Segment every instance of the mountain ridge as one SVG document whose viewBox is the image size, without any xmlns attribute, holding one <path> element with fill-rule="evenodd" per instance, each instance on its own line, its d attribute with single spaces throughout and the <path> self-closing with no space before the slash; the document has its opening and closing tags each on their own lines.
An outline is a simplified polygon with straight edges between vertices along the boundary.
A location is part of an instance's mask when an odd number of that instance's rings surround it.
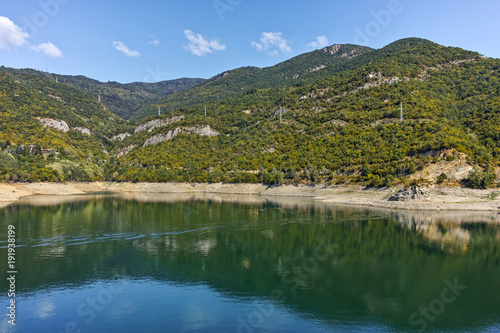
<svg viewBox="0 0 500 333">
<path fill-rule="evenodd" d="M 0 70 L 11 74 L 22 73 L 40 76 L 64 84 L 71 85 L 91 95 L 109 108 L 114 113 L 127 120 L 131 114 L 143 105 L 151 102 L 162 96 L 174 93 L 181 90 L 190 88 L 203 83 L 206 79 L 196 78 L 182 78 L 160 81 L 152 83 L 146 82 L 141 82 L 119 83 L 115 81 L 110 81 L 104 82 L 81 75 L 64 75 L 35 70 L 30 68 L 18 69 L 10 68 L 1 66 Z"/>
<path fill-rule="evenodd" d="M 193 90 L 186 91 L 171 97 L 167 96 L 159 99 L 154 106 L 146 106 L 138 110 L 131 118 L 136 119 L 154 114 L 154 108 L 158 106 L 169 109 L 191 105 L 195 103 L 207 103 L 218 99 L 222 99 L 234 96 L 242 91 L 250 89 L 273 88 L 278 89 L 293 83 L 290 83 L 302 75 L 301 82 L 306 82 L 307 79 L 312 80 L 319 76 L 317 72 L 333 64 L 347 62 L 349 56 L 358 56 L 374 50 L 368 47 L 349 44 L 335 44 L 329 47 L 339 47 L 336 51 L 332 53 L 325 52 L 326 48 L 305 53 L 286 60 L 275 65 L 261 68 L 252 66 L 247 66 L 225 71 L 214 76 L 198 86 Z M 196 91 L 196 89 L 201 90 L 207 86 L 211 89 L 209 97 L 205 98 L 199 96 L 202 92 Z M 190 103 L 185 103 L 186 99 L 189 99 Z"/>
<path fill-rule="evenodd" d="M 425 39 L 411 37 L 399 40 L 379 49 L 374 49 L 369 47 L 351 44 L 335 44 L 316 50 L 301 54 L 274 65 L 262 68 L 249 66 L 228 70 L 218 74 L 199 85 L 194 90 L 184 91 L 160 98 L 152 105 L 147 105 L 137 110 L 130 118 L 136 120 L 154 114 L 158 106 L 168 110 L 199 104 L 212 102 L 216 100 L 231 97 L 250 89 L 274 88 L 279 89 L 291 85 L 297 86 L 309 84 L 326 76 L 332 76 L 347 71 L 392 54 L 396 52 L 400 52 L 417 47 L 422 48 L 426 46 L 440 46 L 435 43 Z M 205 87 L 209 90 L 209 94 L 205 93 Z"/>
<path fill-rule="evenodd" d="M 0 176 L 7 180 L 17 179 L 32 180 L 102 179 L 120 181 L 262 182 L 266 184 L 326 182 L 330 183 L 349 182 L 379 186 L 408 182 L 432 163 L 450 163 L 461 160 L 458 165 L 479 166 L 487 170 L 497 167 L 500 159 L 500 114 L 499 110 L 500 60 L 482 57 L 479 53 L 441 45 L 422 39 L 409 38 L 397 41 L 377 50 L 348 44 L 331 46 L 294 57 L 284 62 L 266 68 L 244 67 L 221 73 L 197 85 L 158 99 L 150 99 L 129 122 L 110 112 L 103 102 L 98 104 L 95 94 L 60 82 L 39 73 L 9 72 L 0 68 L 0 155 L 4 168 L 0 168 Z M 65 156 L 32 152 L 31 144 L 44 148 L 57 147 Z M 404 106 L 404 120 L 399 119 L 401 102 Z M 450 181 L 462 181 L 449 173 Z M 429 181 L 436 181 L 435 170 Z M 161 116 L 156 115 L 161 106 Z"/>
</svg>

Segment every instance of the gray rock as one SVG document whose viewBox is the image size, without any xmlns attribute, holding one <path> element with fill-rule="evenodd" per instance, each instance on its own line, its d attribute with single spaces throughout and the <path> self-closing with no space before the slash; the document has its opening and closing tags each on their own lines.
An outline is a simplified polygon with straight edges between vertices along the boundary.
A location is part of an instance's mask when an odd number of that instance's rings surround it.
<svg viewBox="0 0 500 333">
<path fill-rule="evenodd" d="M 211 129 L 209 125 L 198 127 L 188 127 L 176 128 L 174 131 L 170 130 L 164 134 L 158 134 L 151 137 L 147 139 L 143 146 L 145 147 L 151 145 L 158 144 L 165 141 L 172 139 L 180 133 L 194 133 L 201 136 L 206 136 L 211 137 L 219 135 L 219 132 L 215 131 L 216 130 Z"/>
<path fill-rule="evenodd" d="M 127 154 L 133 150 L 138 145 L 129 145 L 131 146 L 124 147 L 120 149 L 116 152 L 115 152 L 114 156 L 117 158 L 118 158 Z"/>
<path fill-rule="evenodd" d="M 400 190 L 389 198 L 389 201 L 404 201 L 423 200 L 428 199 L 429 195 L 428 190 L 424 188 L 418 187 L 408 187 L 410 188 Z"/>
<path fill-rule="evenodd" d="M 169 118 L 163 119 L 155 119 L 140 125 L 135 129 L 134 133 L 137 133 L 141 131 L 147 130 L 150 132 L 155 129 L 158 128 L 167 126 L 171 124 L 179 121 L 185 118 L 184 114 L 179 116 L 174 116 Z"/>
<path fill-rule="evenodd" d="M 182 129 L 188 132 L 193 132 L 201 136 L 206 136 L 211 137 L 219 135 L 219 132 L 215 131 L 216 130 L 211 129 L 209 125 L 206 125 L 201 127 L 195 128 L 184 128 Z"/>
<path fill-rule="evenodd" d="M 125 138 L 130 136 L 130 134 L 128 133 L 121 133 L 112 137 L 112 140 L 117 141 L 123 141 Z"/>
<path fill-rule="evenodd" d="M 63 132 L 66 132 L 70 130 L 69 126 L 65 121 L 48 118 L 36 117 L 36 118 L 43 126 L 53 128 L 59 130 Z"/>
<path fill-rule="evenodd" d="M 174 131 L 170 130 L 167 133 L 163 134 L 158 134 L 151 137 L 147 139 L 143 146 L 145 147 L 151 145 L 157 144 L 171 139 L 181 132 L 181 128 L 176 128 Z"/>
<path fill-rule="evenodd" d="M 74 127 L 73 130 L 76 130 L 80 132 L 89 136 L 91 136 L 91 133 L 89 129 L 88 128 L 80 127 Z"/>
</svg>

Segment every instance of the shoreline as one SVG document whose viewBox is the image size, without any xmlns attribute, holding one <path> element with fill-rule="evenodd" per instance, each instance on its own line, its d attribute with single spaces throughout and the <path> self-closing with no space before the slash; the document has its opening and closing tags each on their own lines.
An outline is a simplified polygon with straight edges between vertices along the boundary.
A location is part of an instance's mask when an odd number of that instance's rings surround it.
<svg viewBox="0 0 500 333">
<path fill-rule="evenodd" d="M 429 194 L 428 198 L 419 200 L 401 201 L 389 201 L 388 198 L 399 191 L 400 187 L 376 189 L 355 185 L 333 186 L 284 185 L 275 187 L 271 187 L 260 184 L 227 184 L 219 183 L 215 184 L 199 183 L 131 183 L 95 182 L 89 183 L 69 182 L 67 183 L 22 183 L 0 184 L 0 208 L 7 206 L 24 197 L 39 195 L 65 196 L 104 192 L 123 193 L 133 193 L 194 194 L 198 193 L 210 194 L 251 195 L 278 197 L 305 197 L 329 204 L 384 208 L 393 210 L 458 211 L 500 211 L 500 196 L 493 198 L 492 193 L 500 193 L 497 189 L 477 190 L 454 187 L 444 187 L 432 186 L 426 187 Z"/>
</svg>

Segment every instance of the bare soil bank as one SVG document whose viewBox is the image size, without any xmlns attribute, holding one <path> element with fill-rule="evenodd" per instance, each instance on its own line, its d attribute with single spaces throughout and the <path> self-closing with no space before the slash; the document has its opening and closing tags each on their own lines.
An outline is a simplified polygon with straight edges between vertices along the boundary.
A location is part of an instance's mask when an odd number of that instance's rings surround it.
<svg viewBox="0 0 500 333">
<path fill-rule="evenodd" d="M 359 186 L 336 186 L 332 187 L 314 186 L 296 186 L 290 185 L 271 187 L 259 184 L 199 184 L 177 183 L 109 183 L 105 182 L 83 183 L 70 183 L 61 184 L 50 183 L 8 184 L 0 184 L 0 208 L 5 206 L 25 196 L 38 195 L 75 195 L 89 193 L 107 192 L 152 193 L 192 193 L 272 196 L 289 197 L 306 197 L 332 204 L 365 206 L 405 210 L 463 211 L 500 211 L 500 192 L 495 189 L 483 190 L 477 190 L 451 187 L 427 187 L 429 197 L 421 199 L 406 201 L 388 201 L 389 197 L 398 192 L 401 188 L 376 189 Z"/>
</svg>

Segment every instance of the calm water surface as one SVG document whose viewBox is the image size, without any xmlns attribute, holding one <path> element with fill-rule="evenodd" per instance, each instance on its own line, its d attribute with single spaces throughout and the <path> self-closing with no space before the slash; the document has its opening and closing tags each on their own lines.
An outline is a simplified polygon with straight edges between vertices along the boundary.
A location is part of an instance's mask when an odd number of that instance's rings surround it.
<svg viewBox="0 0 500 333">
<path fill-rule="evenodd" d="M 163 195 L 137 196 L 101 195 L 68 197 L 35 197 L 0 210 L 0 248 L 2 276 L 6 275 L 7 225 L 15 225 L 17 238 L 16 327 L 9 324 L 6 314 L 8 282 L 2 278 L 0 332 L 368 332 L 500 332 L 500 226 L 495 215 L 406 213 L 330 206 L 301 199 L 267 199 L 260 197 L 206 197 Z"/>
</svg>

